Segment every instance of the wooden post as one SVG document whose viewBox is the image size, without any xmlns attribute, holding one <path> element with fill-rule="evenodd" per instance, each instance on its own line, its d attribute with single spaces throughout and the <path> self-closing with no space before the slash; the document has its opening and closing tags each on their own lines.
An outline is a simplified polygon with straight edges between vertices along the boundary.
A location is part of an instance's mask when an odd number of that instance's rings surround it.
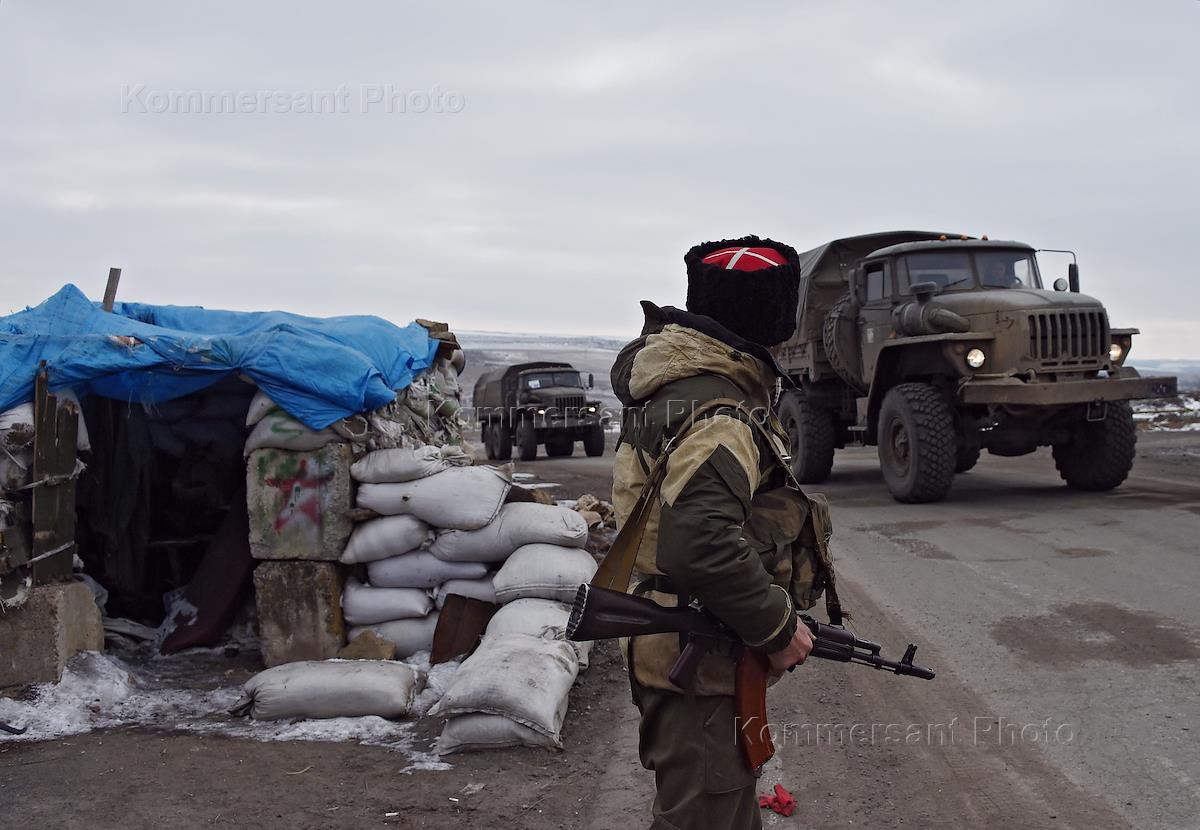
<svg viewBox="0 0 1200 830">
<path fill-rule="evenodd" d="M 110 267 L 108 278 L 103 301 L 103 310 L 107 312 L 112 312 L 121 274 L 121 268 Z"/>
<path fill-rule="evenodd" d="M 35 378 L 35 438 L 32 476 L 35 483 L 32 495 L 32 559 L 34 584 L 43 584 L 70 578 L 74 552 L 76 443 L 78 424 L 78 411 L 74 405 L 49 394 L 47 370 L 43 361 Z"/>
</svg>

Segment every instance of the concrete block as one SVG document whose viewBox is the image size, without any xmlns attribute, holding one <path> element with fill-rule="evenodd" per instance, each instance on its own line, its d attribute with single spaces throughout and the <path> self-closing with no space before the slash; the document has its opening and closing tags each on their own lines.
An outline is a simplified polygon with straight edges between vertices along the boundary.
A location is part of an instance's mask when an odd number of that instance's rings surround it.
<svg viewBox="0 0 1200 830">
<path fill-rule="evenodd" d="M 268 667 L 301 660 L 320 660 L 336 657 L 345 642 L 345 625 L 341 605 L 341 594 L 343 586 L 343 568 L 335 563 L 307 561 L 264 561 L 255 568 L 254 580 L 264 662 Z"/>
<path fill-rule="evenodd" d="M 79 581 L 35 586 L 26 601 L 19 607 L 0 611 L 0 687 L 59 681 L 67 660 L 80 651 L 103 650 L 104 635 L 100 612 L 87 585 Z"/>
<path fill-rule="evenodd" d="M 328 561 L 338 561 L 353 528 L 348 512 L 353 508 L 353 484 L 349 471 L 353 460 L 351 446 L 336 442 L 311 452 L 297 452 L 274 449 L 259 449 L 250 454 L 247 470 L 247 499 L 250 521 L 250 545 L 253 558 Z"/>
</svg>

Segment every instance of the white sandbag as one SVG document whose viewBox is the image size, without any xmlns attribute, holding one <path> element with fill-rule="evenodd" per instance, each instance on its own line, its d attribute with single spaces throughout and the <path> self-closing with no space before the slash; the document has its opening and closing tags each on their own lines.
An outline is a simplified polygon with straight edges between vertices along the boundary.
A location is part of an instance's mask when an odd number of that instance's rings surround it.
<svg viewBox="0 0 1200 830">
<path fill-rule="evenodd" d="M 367 563 L 369 583 L 375 587 L 410 588 L 433 588 L 452 579 L 480 579 L 488 573 L 487 565 L 483 563 L 452 563 L 439 560 L 427 551 L 417 550 L 402 555 Z"/>
<path fill-rule="evenodd" d="M 425 617 L 433 606 L 427 591 L 416 588 L 381 588 L 364 585 L 352 577 L 346 583 L 342 596 L 342 604 L 345 621 L 353 625 L 366 625 L 402 619 Z"/>
<path fill-rule="evenodd" d="M 400 515 L 382 517 L 363 522 L 355 526 L 339 561 L 346 564 L 365 563 L 400 555 L 425 546 L 432 538 L 432 532 L 427 524 L 413 516 Z"/>
<path fill-rule="evenodd" d="M 351 476 L 361 483 L 397 483 L 411 481 L 430 476 L 456 466 L 471 466 L 473 459 L 459 447 L 448 445 L 443 447 L 423 446 L 412 449 L 406 448 L 392 448 L 378 450 L 368 453 L 351 466 Z"/>
<path fill-rule="evenodd" d="M 563 640 L 571 610 L 571 605 L 551 600 L 532 598 L 524 598 L 512 601 L 502 606 L 489 621 L 485 634 L 491 636 L 501 636 L 515 633 L 555 640 Z M 592 642 L 568 642 L 575 650 L 581 669 L 588 666 Z"/>
<path fill-rule="evenodd" d="M 255 425 L 267 415 L 278 408 L 274 401 L 261 389 L 256 392 L 250 403 L 246 413 L 245 426 L 250 427 Z"/>
<path fill-rule="evenodd" d="M 478 712 L 505 716 L 559 742 L 562 723 L 566 708 L 565 701 L 578 672 L 577 656 L 568 643 L 515 634 L 496 637 L 486 637 L 476 651 L 462 663 L 441 700 L 429 711 L 431 716 L 453 716 Z"/>
<path fill-rule="evenodd" d="M 382 638 L 396 644 L 396 659 L 404 659 L 418 652 L 431 650 L 439 612 L 433 611 L 425 617 L 398 620 L 365 626 L 352 626 L 348 633 L 348 640 L 352 641 L 359 634 L 368 630 L 373 631 Z"/>
<path fill-rule="evenodd" d="M 384 515 L 408 514 L 416 516 L 434 527 L 473 530 L 485 526 L 495 518 L 511 485 L 508 475 L 495 468 L 480 466 L 452 468 L 426 478 L 400 483 L 363 484 L 358 488 L 357 505 Z"/>
<path fill-rule="evenodd" d="M 433 554 L 448 561 L 473 561 L 494 562 L 503 561 L 515 550 L 527 544 L 542 543 L 573 547 L 584 547 L 588 538 L 588 528 L 585 520 L 575 511 L 567 508 L 531 502 L 505 504 L 494 521 L 477 530 L 447 530 L 440 532 L 429 549 Z"/>
<path fill-rule="evenodd" d="M 492 578 L 490 575 L 479 579 L 452 579 L 439 586 L 436 591 L 435 598 L 436 607 L 440 610 L 444 605 L 447 596 L 453 594 L 476 599 L 495 604 L 496 600 Z"/>
<path fill-rule="evenodd" d="M 0 434 L 18 425 L 26 425 L 32 428 L 35 420 L 34 406 L 32 402 L 27 402 L 0 413 Z M 78 423 L 76 447 L 77 451 L 87 451 L 91 449 L 90 440 L 81 405 L 76 395 L 69 388 L 51 393 L 62 401 L 68 401 L 73 403 L 78 413 Z"/>
<path fill-rule="evenodd" d="M 532 544 L 521 547 L 511 555 L 493 578 L 497 599 L 502 604 L 518 599 L 529 597 L 572 602 L 580 584 L 589 582 L 598 567 L 591 554 L 582 549 L 543 544 Z"/>
<path fill-rule="evenodd" d="M 261 719 L 319 718 L 375 716 L 397 719 L 407 714 L 412 704 L 419 674 L 413 667 L 400 662 L 365 660 L 330 660 L 295 662 L 270 668 L 249 679 L 243 686 L 249 699 L 243 706 L 253 718 Z"/>
<path fill-rule="evenodd" d="M 501 715 L 474 713 L 455 717 L 448 720 L 435 744 L 435 750 L 440 756 L 463 752 L 524 746 L 543 748 L 561 748 L 561 739 L 547 736 Z M 567 705 L 567 698 L 563 699 L 563 707 Z"/>
<path fill-rule="evenodd" d="M 317 449 L 331 442 L 341 440 L 336 433 L 329 429 L 314 431 L 281 410 L 263 417 L 255 426 L 246 440 L 244 453 L 247 457 L 255 449 L 274 448 L 296 451 L 308 451 Z"/>
</svg>

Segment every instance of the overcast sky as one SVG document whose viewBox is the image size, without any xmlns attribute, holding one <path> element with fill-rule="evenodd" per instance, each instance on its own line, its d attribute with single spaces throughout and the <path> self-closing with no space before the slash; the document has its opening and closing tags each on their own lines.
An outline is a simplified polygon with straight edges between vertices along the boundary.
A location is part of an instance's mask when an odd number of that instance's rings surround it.
<svg viewBox="0 0 1200 830">
<path fill-rule="evenodd" d="M 69 280 L 98 300 L 109 265 L 123 266 L 122 299 L 245 309 L 279 308 L 310 314 L 375 313 L 402 322 L 417 316 L 446 320 L 458 329 L 626 335 L 639 328 L 638 299 L 683 305 L 683 254 L 696 241 L 758 232 L 806 249 L 832 238 L 899 227 L 959 231 L 1078 251 L 1085 291 L 1106 301 L 1113 325 L 1142 327 L 1133 356 L 1200 358 L 1200 274 L 1194 253 L 1200 178 L 1200 2 L 806 2 L 767 4 L 529 3 L 74 3 L 1 0 L 0 25 L 0 312 L 37 302 Z"/>
</svg>

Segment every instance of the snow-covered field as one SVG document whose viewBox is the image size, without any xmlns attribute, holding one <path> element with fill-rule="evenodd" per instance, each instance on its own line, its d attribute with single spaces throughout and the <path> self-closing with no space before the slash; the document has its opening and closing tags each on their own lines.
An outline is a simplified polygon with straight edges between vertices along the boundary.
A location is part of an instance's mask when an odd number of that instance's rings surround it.
<svg viewBox="0 0 1200 830">
<path fill-rule="evenodd" d="M 1134 403 L 1134 417 L 1140 428 L 1155 431 L 1200 431 L 1200 393 L 1184 393 L 1175 398 L 1138 401 Z"/>
</svg>

